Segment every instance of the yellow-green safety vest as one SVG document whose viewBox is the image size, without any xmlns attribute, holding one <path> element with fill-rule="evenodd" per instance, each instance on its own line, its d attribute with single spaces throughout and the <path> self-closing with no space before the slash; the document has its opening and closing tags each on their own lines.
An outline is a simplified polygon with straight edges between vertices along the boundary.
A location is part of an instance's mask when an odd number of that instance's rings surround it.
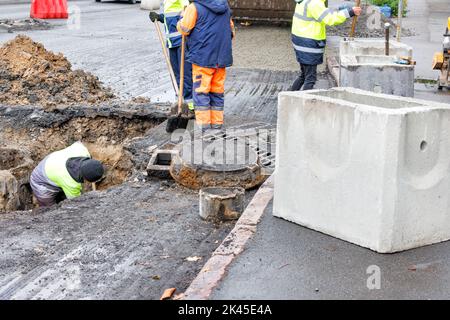
<svg viewBox="0 0 450 320">
<path fill-rule="evenodd" d="M 292 30 L 292 34 L 299 37 L 307 38 L 317 40 L 326 40 L 326 26 L 332 26 L 341 24 L 346 21 L 346 19 L 350 17 L 350 13 L 348 8 L 340 10 L 328 9 L 325 5 L 325 0 L 305 0 L 296 6 L 296 8 L 293 20 Z"/>
<path fill-rule="evenodd" d="M 50 154 L 47 159 L 45 165 L 45 172 L 48 178 L 59 187 L 63 190 L 68 199 L 72 199 L 80 196 L 82 191 L 82 184 L 74 180 L 71 176 L 66 167 L 67 160 L 71 158 L 82 157 L 86 157 L 90 158 L 91 156 L 87 148 L 80 142 L 76 142 L 67 148 Z"/>
<path fill-rule="evenodd" d="M 177 47 L 181 46 L 181 35 L 177 29 L 177 24 L 181 16 L 182 10 L 183 12 L 184 7 L 189 5 L 189 0 L 164 0 L 164 21 L 166 36 L 167 44 L 169 48 Z"/>
</svg>

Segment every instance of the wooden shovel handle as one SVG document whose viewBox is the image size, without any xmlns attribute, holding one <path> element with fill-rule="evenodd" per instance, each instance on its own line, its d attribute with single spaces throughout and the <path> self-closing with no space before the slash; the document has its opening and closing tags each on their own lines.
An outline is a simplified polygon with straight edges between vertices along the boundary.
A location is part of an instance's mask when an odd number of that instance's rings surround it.
<svg viewBox="0 0 450 320">
<path fill-rule="evenodd" d="M 163 54 L 165 58 L 166 62 L 169 72 L 171 80 L 174 90 L 177 95 L 179 94 L 178 83 L 177 85 L 176 77 L 174 73 L 166 47 L 162 32 L 158 23 L 160 22 L 156 21 L 155 20 L 154 24 L 157 31 L 158 37 L 160 41 L 162 48 Z"/>
<path fill-rule="evenodd" d="M 356 27 L 358 19 L 358 16 L 355 15 L 353 18 L 351 30 L 350 34 L 350 38 L 352 39 L 354 38 L 355 30 L 356 32 Z M 357 0 L 356 3 L 356 7 L 360 7 L 361 3 L 361 0 Z"/>
</svg>

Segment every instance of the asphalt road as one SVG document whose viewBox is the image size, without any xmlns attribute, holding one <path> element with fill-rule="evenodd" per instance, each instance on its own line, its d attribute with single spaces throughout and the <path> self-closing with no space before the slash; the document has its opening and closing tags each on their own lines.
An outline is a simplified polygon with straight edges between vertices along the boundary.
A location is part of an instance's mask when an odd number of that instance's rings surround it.
<svg viewBox="0 0 450 320">
<path fill-rule="evenodd" d="M 249 242 L 245 251 L 232 264 L 222 282 L 212 295 L 210 299 L 278 299 L 282 300 L 301 299 L 450 299 L 450 242 L 443 243 L 394 254 L 379 254 L 369 250 L 272 216 L 272 203 L 266 210 L 255 236 Z"/>
</svg>

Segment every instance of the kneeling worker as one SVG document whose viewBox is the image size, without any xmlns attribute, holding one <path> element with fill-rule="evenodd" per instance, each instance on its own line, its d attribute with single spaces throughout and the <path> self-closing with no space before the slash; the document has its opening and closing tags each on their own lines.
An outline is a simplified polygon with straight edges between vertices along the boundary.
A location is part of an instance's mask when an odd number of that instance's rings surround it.
<svg viewBox="0 0 450 320">
<path fill-rule="evenodd" d="M 40 206 L 47 207 L 57 203 L 62 193 L 67 199 L 72 199 L 80 196 L 82 191 L 82 182 L 87 181 L 93 183 L 101 179 L 104 173 L 104 168 L 100 162 L 92 159 L 88 150 L 81 142 L 77 142 L 67 148 L 59 151 L 53 152 L 40 162 L 31 174 L 30 183 L 34 195 Z"/>
</svg>

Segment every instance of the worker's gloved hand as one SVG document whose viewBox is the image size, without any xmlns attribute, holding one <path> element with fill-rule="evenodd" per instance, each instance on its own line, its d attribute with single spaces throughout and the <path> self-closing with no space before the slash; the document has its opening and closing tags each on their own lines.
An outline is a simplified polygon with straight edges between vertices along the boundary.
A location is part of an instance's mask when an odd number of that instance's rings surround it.
<svg viewBox="0 0 450 320">
<path fill-rule="evenodd" d="M 150 12 L 149 16 L 151 21 L 154 22 L 159 21 L 159 22 L 163 23 L 163 20 L 161 15 L 156 12 Z"/>
<path fill-rule="evenodd" d="M 362 8 L 360 7 L 353 7 L 352 10 L 354 14 L 354 15 L 359 16 L 360 16 L 362 12 Z"/>
</svg>

